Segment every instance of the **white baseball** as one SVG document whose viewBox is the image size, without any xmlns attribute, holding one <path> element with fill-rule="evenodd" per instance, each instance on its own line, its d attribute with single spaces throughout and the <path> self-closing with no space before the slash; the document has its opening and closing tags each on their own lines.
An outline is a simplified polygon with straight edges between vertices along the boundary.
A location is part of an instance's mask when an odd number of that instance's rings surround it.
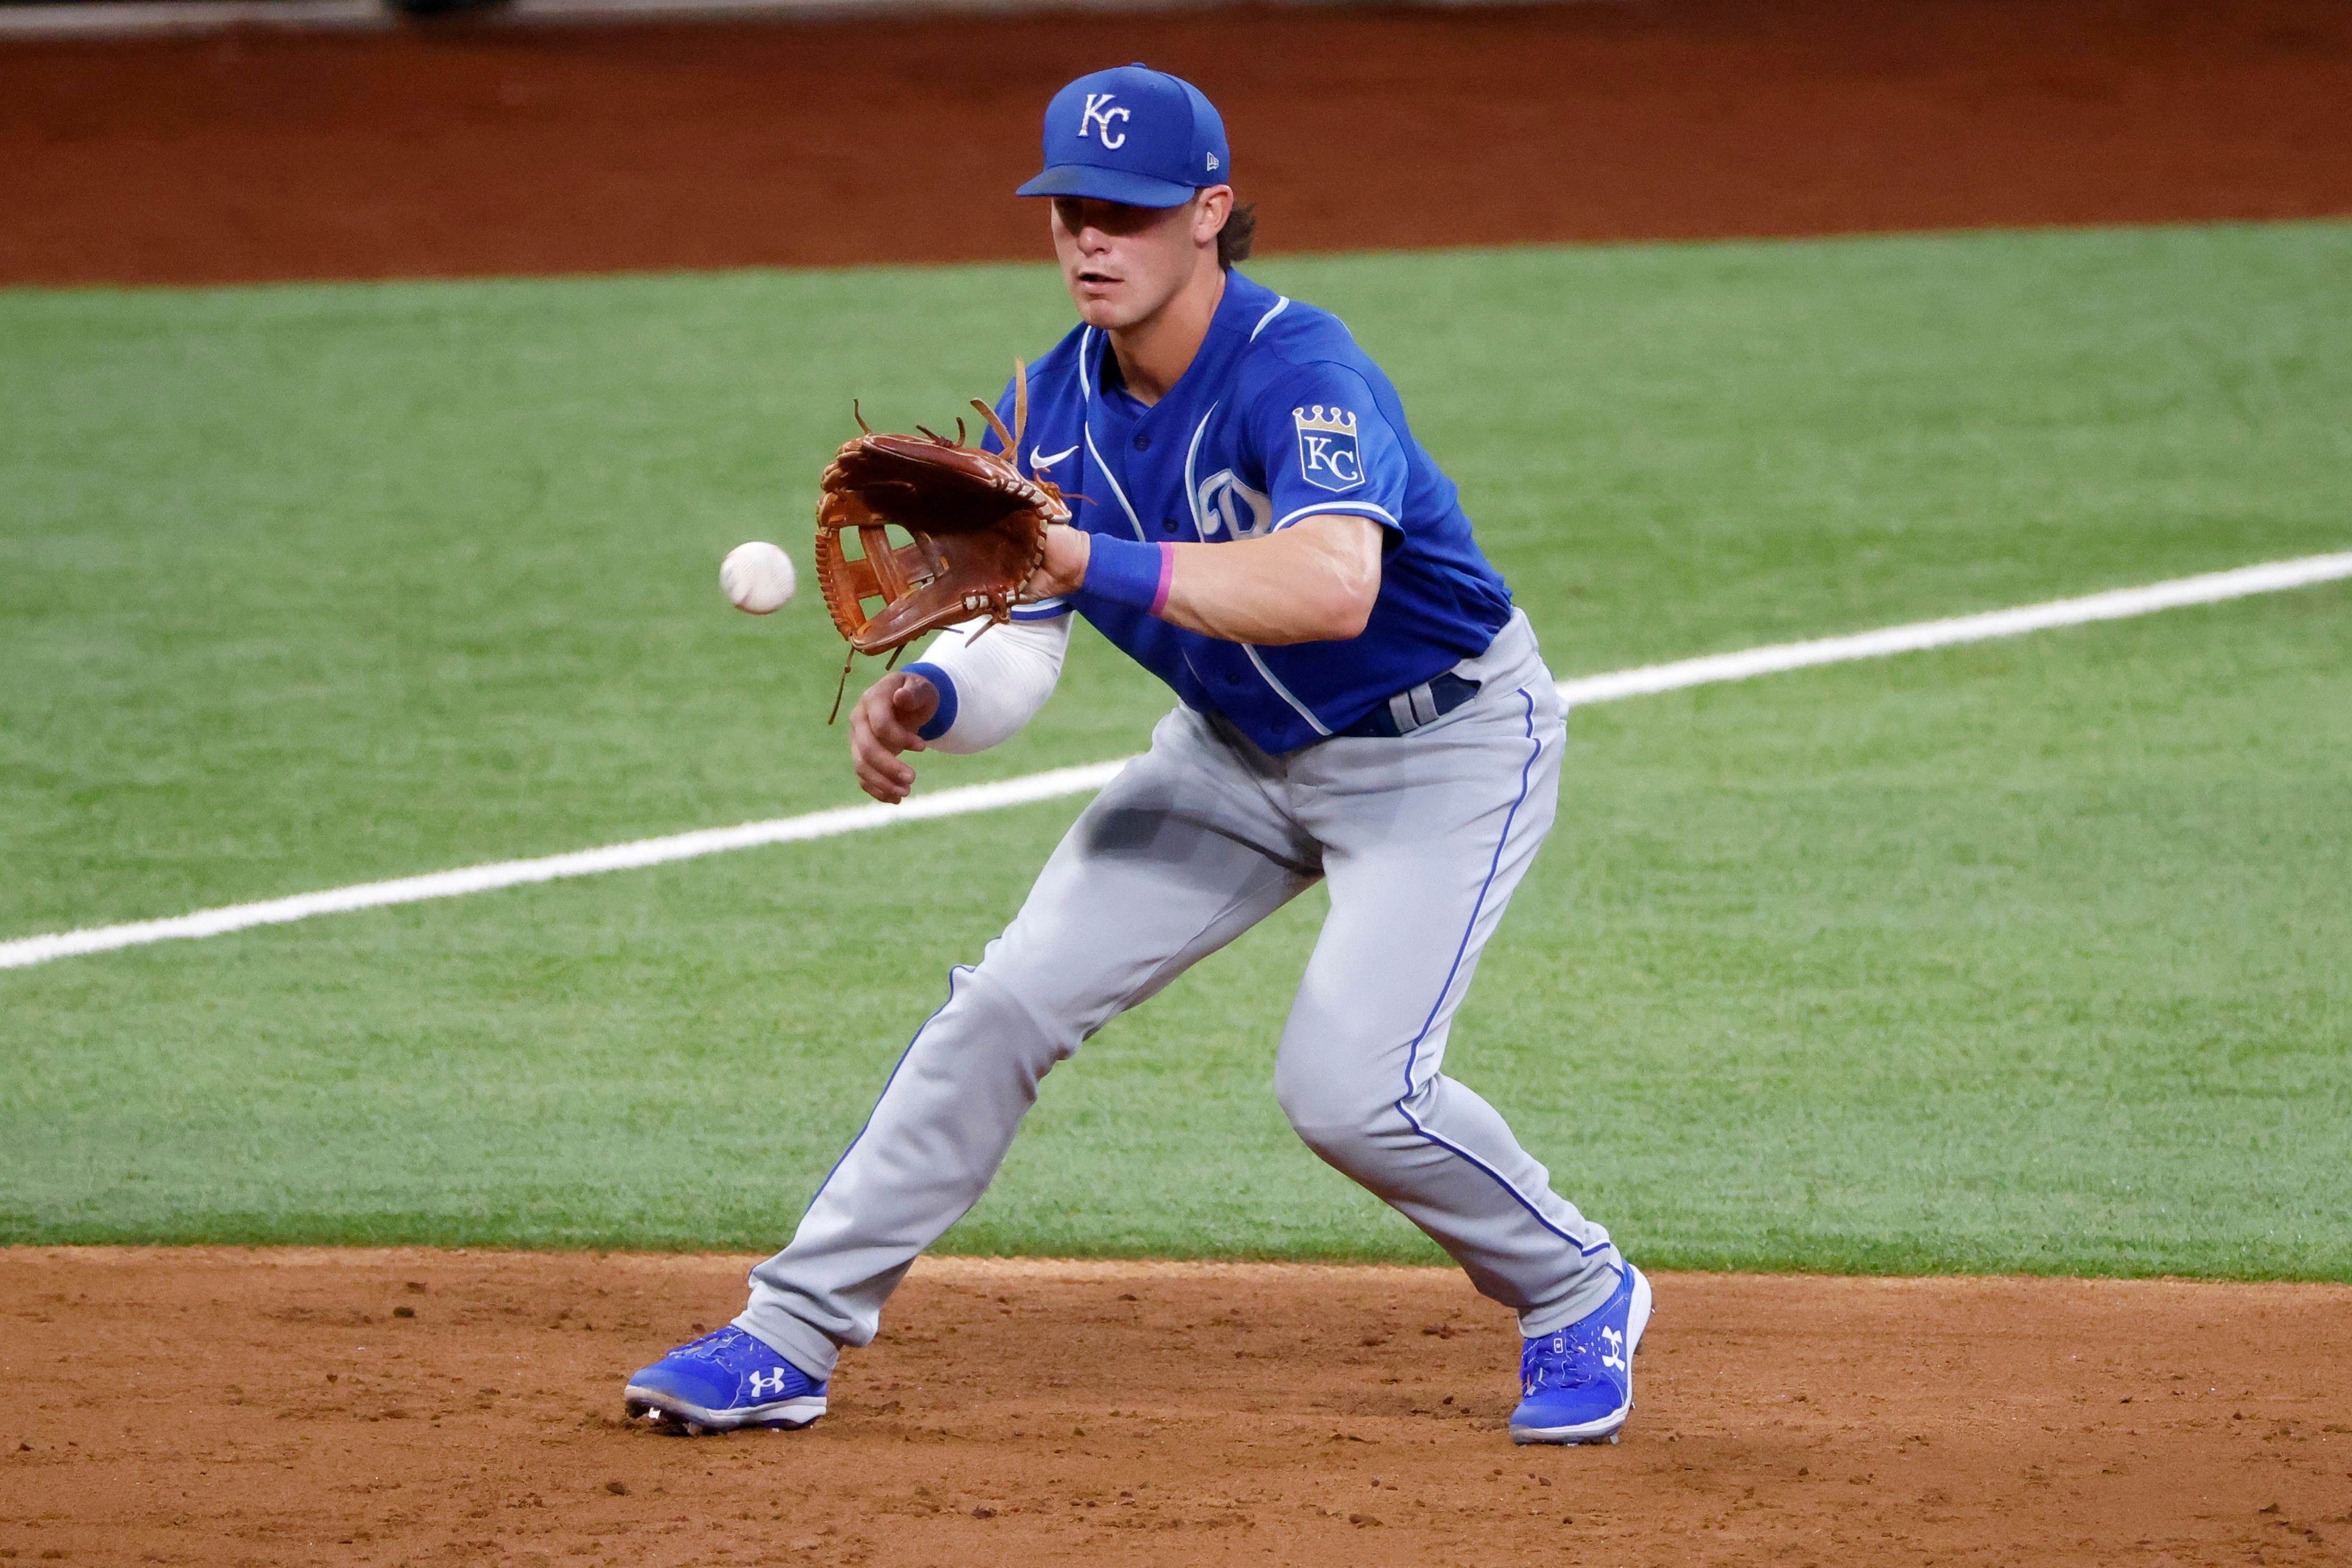
<svg viewBox="0 0 2352 1568">
<path fill-rule="evenodd" d="M 739 609 L 751 614 L 769 614 L 789 603 L 796 590 L 796 571 L 789 556 L 775 544 L 754 540 L 738 546 L 726 556 L 720 569 L 720 584 L 731 602 Z"/>
</svg>

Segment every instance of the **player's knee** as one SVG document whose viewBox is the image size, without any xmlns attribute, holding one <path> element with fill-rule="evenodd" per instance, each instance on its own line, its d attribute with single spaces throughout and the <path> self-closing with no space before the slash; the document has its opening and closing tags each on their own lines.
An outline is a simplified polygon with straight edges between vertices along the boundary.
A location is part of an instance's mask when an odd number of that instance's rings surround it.
<svg viewBox="0 0 2352 1568">
<path fill-rule="evenodd" d="M 1278 1063 L 1276 1077 L 1276 1100 L 1298 1137 L 1318 1155 L 1343 1169 L 1377 1145 L 1385 1123 L 1396 1119 L 1393 1103 L 1366 1091 L 1361 1085 L 1333 1082 L 1331 1075 L 1286 1068 Z"/>
<path fill-rule="evenodd" d="M 1085 1040 L 1118 1013 L 1122 998 L 1101 977 L 1068 961 L 1066 945 L 1056 954 L 1043 953 L 1035 944 L 1015 945 L 1002 937 L 991 944 L 981 964 L 971 972 L 974 979 L 995 993 L 1011 1026 L 1053 1042 L 1055 1061 L 1068 1058 Z"/>
<path fill-rule="evenodd" d="M 1076 1051 L 1083 1036 L 1073 1024 L 1045 1015 L 985 967 L 957 970 L 952 997 L 919 1036 L 915 1055 L 927 1063 L 934 1055 L 953 1060 L 977 1055 L 1024 1073 L 1034 1082 Z"/>
</svg>

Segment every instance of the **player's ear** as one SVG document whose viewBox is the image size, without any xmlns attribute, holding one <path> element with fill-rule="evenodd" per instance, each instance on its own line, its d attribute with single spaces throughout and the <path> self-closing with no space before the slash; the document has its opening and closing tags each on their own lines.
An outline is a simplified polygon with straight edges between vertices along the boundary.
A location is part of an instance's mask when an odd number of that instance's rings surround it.
<svg viewBox="0 0 2352 1568">
<path fill-rule="evenodd" d="M 1222 230 L 1233 208 L 1233 190 L 1228 184 L 1202 188 L 1196 195 L 1193 218 L 1193 236 L 1196 244 L 1205 245 L 1213 243 L 1216 235 Z"/>
</svg>

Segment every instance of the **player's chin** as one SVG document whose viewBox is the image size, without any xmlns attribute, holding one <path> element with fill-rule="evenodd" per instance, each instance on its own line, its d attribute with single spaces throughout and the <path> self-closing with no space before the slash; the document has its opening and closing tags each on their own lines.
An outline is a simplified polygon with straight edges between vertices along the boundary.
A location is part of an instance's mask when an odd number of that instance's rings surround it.
<svg viewBox="0 0 2352 1568">
<path fill-rule="evenodd" d="M 1071 293 L 1082 322 L 1099 330 L 1118 330 L 1132 325 L 1144 314 L 1137 306 L 1129 289 L 1125 285 L 1094 286 L 1075 282 Z"/>
</svg>

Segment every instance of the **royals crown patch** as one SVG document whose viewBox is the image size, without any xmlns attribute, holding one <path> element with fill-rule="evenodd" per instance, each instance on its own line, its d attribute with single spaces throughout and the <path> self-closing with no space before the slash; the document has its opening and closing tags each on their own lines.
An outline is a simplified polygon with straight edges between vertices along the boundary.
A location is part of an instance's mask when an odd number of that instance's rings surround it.
<svg viewBox="0 0 2352 1568">
<path fill-rule="evenodd" d="M 1301 476 L 1309 483 L 1329 491 L 1344 491 L 1360 486 L 1364 477 L 1358 439 L 1357 414 L 1336 405 L 1294 408 L 1294 416 L 1300 449 Z"/>
</svg>

